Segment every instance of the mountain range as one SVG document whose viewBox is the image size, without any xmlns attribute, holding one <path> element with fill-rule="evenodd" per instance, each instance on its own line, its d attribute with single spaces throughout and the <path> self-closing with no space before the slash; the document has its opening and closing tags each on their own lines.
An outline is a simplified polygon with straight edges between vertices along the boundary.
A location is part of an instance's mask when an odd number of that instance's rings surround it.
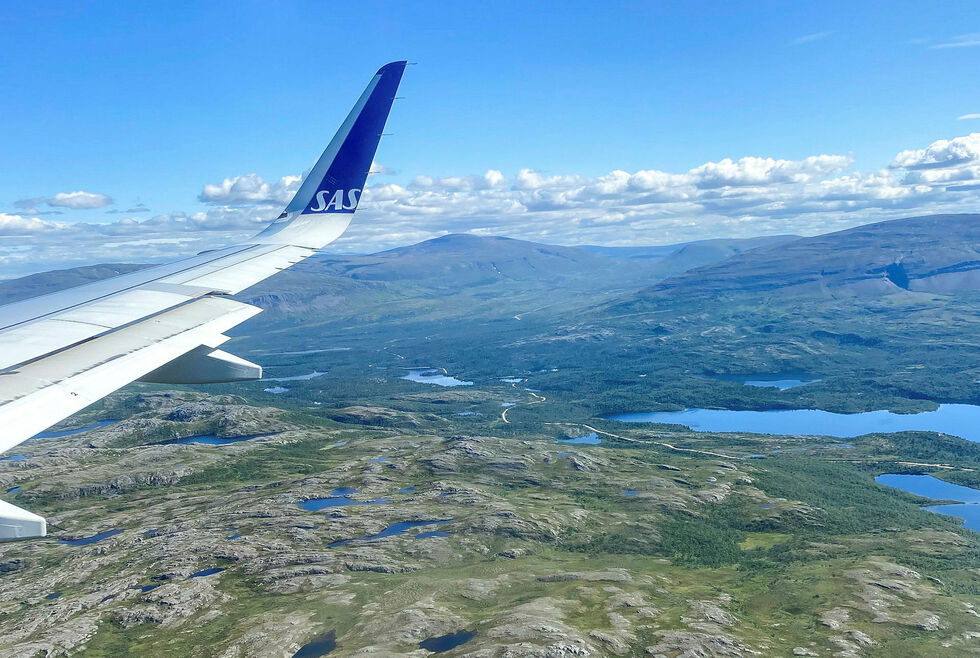
<svg viewBox="0 0 980 658">
<path fill-rule="evenodd" d="M 355 295 L 386 301 L 411 292 L 435 298 L 464 290 L 489 297 L 497 295 L 548 294 L 554 297 L 632 292 L 640 298 L 748 293 L 807 294 L 838 291 L 877 295 L 904 291 L 942 293 L 980 289 L 980 214 L 917 217 L 887 221 L 813 237 L 785 235 L 743 239 L 721 239 L 655 247 L 554 246 L 501 237 L 454 234 L 370 255 L 319 255 L 245 292 L 243 298 L 271 310 L 294 311 L 331 308 Z M 0 282 L 0 303 L 7 303 L 146 267 L 139 264 L 105 264 L 47 272 Z"/>
</svg>

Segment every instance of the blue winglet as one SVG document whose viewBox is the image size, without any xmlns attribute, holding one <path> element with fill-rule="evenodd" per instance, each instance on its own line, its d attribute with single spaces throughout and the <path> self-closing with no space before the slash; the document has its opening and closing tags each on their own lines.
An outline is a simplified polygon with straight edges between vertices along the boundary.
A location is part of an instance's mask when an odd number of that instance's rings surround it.
<svg viewBox="0 0 980 658">
<path fill-rule="evenodd" d="M 398 60 L 381 67 L 373 77 L 344 122 L 280 217 L 256 238 L 261 242 L 286 243 L 318 248 L 338 237 L 350 222 L 350 216 L 343 221 L 335 215 L 352 215 L 356 209 L 407 62 Z"/>
</svg>

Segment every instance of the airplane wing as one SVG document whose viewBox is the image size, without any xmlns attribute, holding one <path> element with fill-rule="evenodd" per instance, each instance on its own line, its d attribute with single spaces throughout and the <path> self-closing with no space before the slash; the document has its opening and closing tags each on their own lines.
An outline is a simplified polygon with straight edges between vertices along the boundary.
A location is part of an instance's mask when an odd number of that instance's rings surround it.
<svg viewBox="0 0 980 658">
<path fill-rule="evenodd" d="M 132 381 L 192 384 L 261 379 L 262 367 L 216 348 L 228 339 L 222 333 L 260 312 L 259 308 L 227 298 L 310 256 L 345 232 L 355 211 L 407 62 L 398 60 L 379 69 L 283 213 L 249 242 L 202 253 L 185 259 L 0 307 L 0 454 Z M 45 536 L 45 519 L 0 500 L 0 539 Z"/>
</svg>

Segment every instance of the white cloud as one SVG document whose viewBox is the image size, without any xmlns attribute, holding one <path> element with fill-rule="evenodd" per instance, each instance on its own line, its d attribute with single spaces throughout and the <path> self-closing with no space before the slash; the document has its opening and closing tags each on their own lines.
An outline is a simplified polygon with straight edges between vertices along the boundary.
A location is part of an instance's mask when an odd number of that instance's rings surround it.
<svg viewBox="0 0 980 658">
<path fill-rule="evenodd" d="M 980 133 L 973 133 L 949 140 L 937 140 L 924 149 L 905 150 L 899 153 L 892 162 L 890 166 L 894 168 L 903 168 L 913 170 L 918 169 L 954 167 L 978 162 L 980 158 Z"/>
<path fill-rule="evenodd" d="M 969 113 L 957 117 L 957 120 L 967 120 L 980 119 L 980 113 Z"/>
<path fill-rule="evenodd" d="M 82 191 L 76 191 L 68 193 L 59 193 L 46 201 L 48 205 L 73 209 L 91 209 L 104 207 L 114 202 L 112 198 L 107 195 Z"/>
<path fill-rule="evenodd" d="M 148 212 L 151 210 L 142 203 L 139 203 L 134 206 L 125 210 L 121 209 L 114 209 L 106 211 L 107 214 L 126 214 L 143 213 Z"/>
<path fill-rule="evenodd" d="M 454 232 L 499 235 L 560 244 L 664 244 L 711 237 L 740 237 L 779 233 L 817 234 L 881 219 L 937 212 L 974 212 L 980 205 L 980 132 L 901 151 L 882 169 L 858 171 L 849 155 L 820 154 L 796 160 L 761 157 L 723 158 L 678 173 L 647 169 L 631 172 L 617 169 L 595 177 L 525 168 L 510 175 L 492 168 L 483 174 L 439 177 L 419 175 L 407 183 L 369 181 L 355 219 L 347 233 L 330 250 L 366 253 Z M 0 216 L 0 236 L 17 236 L 18 250 L 0 250 L 0 270 L 5 276 L 82 263 L 163 260 L 246 239 L 274 219 L 299 185 L 300 176 L 285 176 L 272 183 L 250 173 L 205 186 L 200 197 L 211 206 L 196 213 L 173 212 L 140 219 L 126 216 L 112 223 L 51 222 L 26 212 Z"/>
<path fill-rule="evenodd" d="M 107 195 L 82 191 L 75 191 L 68 193 L 59 193 L 51 197 L 38 197 L 18 200 L 13 204 L 18 208 L 33 211 L 29 214 L 38 214 L 35 209 L 42 205 L 65 208 L 76 210 L 101 208 L 113 203 L 113 199 Z"/>
<path fill-rule="evenodd" d="M 931 49 L 945 49 L 971 47 L 980 46 L 980 33 L 970 33 L 955 36 L 946 41 L 936 44 L 930 46 Z"/>
<path fill-rule="evenodd" d="M 833 32 L 827 31 L 814 33 L 801 36 L 791 41 L 789 45 L 800 45 L 824 39 L 830 36 Z"/>
<path fill-rule="evenodd" d="M 285 176 L 275 183 L 269 184 L 261 177 L 254 173 L 224 179 L 220 184 L 206 184 L 198 198 L 202 202 L 209 203 L 235 205 L 263 203 L 276 203 L 284 205 L 290 200 L 297 190 L 302 179 L 302 176 Z"/>
<path fill-rule="evenodd" d="M 7 236 L 26 235 L 46 231 L 55 230 L 64 226 L 57 223 L 46 221 L 36 217 L 25 217 L 20 215 L 0 213 L 0 236 Z"/>
<path fill-rule="evenodd" d="M 373 161 L 368 173 L 372 176 L 383 176 L 392 175 L 396 173 L 395 171 L 376 161 Z"/>
</svg>

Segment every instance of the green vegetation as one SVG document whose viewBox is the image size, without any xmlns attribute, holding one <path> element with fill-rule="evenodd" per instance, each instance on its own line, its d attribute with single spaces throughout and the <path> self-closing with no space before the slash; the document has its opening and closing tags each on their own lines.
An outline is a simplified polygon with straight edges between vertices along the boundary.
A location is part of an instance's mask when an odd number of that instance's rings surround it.
<svg viewBox="0 0 980 658">
<path fill-rule="evenodd" d="M 678 426 L 631 425 L 601 419 L 610 412 L 695 408 L 923 411 L 945 402 L 980 403 L 975 343 L 980 327 L 977 292 L 866 294 L 831 280 L 827 288 L 788 289 L 765 265 L 752 264 L 751 293 L 716 280 L 704 295 L 678 278 L 663 295 L 664 263 L 601 264 L 572 250 L 549 253 L 497 243 L 493 258 L 465 250 L 426 254 L 320 259 L 276 280 L 277 294 L 260 287 L 247 295 L 269 311 L 243 327 L 227 349 L 263 363 L 270 377 L 326 372 L 326 376 L 280 383 L 286 392 L 268 393 L 269 382 L 229 384 L 176 392 L 143 384 L 111 397 L 72 420 L 132 419 L 90 434 L 25 445 L 32 459 L 0 469 L 4 485 L 23 487 L 14 502 L 50 516 L 63 537 L 120 527 L 124 533 L 84 548 L 48 542 L 0 544 L 0 623 L 2 651 L 33 651 L 44 643 L 80 655 L 261 655 L 293 651 L 322 632 L 336 631 L 341 654 L 409 653 L 422 639 L 469 627 L 479 632 L 466 649 L 498 653 L 525 643 L 544 653 L 564 643 L 604 655 L 709 655 L 720 645 L 732 654 L 790 655 L 801 646 L 823 655 L 850 650 L 855 655 L 969 655 L 980 599 L 980 535 L 919 507 L 926 501 L 873 483 L 880 473 L 926 473 L 967 486 L 980 486 L 980 445 L 932 433 L 873 434 L 852 439 L 700 433 Z M 783 391 L 708 378 L 707 374 L 812 373 L 822 381 Z M 446 389 L 399 379 L 410 367 L 440 368 L 475 385 Z M 409 520 L 451 520 L 437 528 L 450 536 L 415 539 L 426 526 L 376 541 L 355 541 Z M 168 445 L 167 441 L 198 434 L 266 437 L 224 446 Z M 296 502 L 344 495 L 355 503 L 308 513 Z M 603 439 L 599 446 L 559 445 L 555 439 L 594 431 Z M 189 574 L 217 565 L 228 570 L 199 580 Z M 855 263 L 857 278 L 875 269 Z M 131 588 L 161 583 L 146 593 Z"/>
</svg>

